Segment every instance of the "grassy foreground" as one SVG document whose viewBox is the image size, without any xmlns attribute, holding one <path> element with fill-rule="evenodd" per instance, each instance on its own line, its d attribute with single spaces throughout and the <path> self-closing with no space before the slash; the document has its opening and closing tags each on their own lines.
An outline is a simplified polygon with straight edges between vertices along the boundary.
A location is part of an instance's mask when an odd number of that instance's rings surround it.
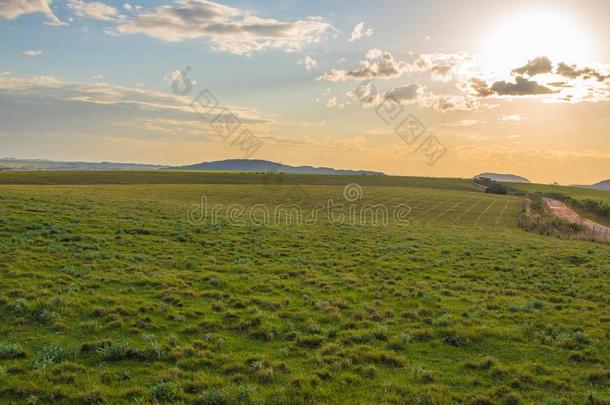
<svg viewBox="0 0 610 405">
<path fill-rule="evenodd" d="M 521 205 L 518 197 L 487 195 L 460 180 L 403 180 L 403 186 L 388 177 L 362 180 L 363 197 L 353 204 L 409 205 L 409 225 L 372 225 L 332 224 L 324 217 L 314 224 L 298 226 L 288 223 L 234 225 L 229 220 L 188 222 L 187 211 L 205 195 L 211 204 L 274 205 L 293 202 L 309 210 L 322 201 L 342 199 L 344 179 L 281 181 L 270 184 L 164 184 L 166 177 L 150 180 L 150 172 L 143 184 L 51 185 L 0 185 L 0 398 L 0 402 L 132 403 L 173 402 L 213 404 L 234 403 L 483 403 L 610 404 L 610 301 L 610 251 L 607 246 L 581 241 L 560 240 L 527 233 L 516 227 Z M 56 183 L 77 182 L 54 173 Z M 1 173 L 0 182 L 21 175 Z M 438 182 L 452 183 L 443 191 Z M 36 175 L 28 173 L 29 182 L 36 182 Z"/>
</svg>

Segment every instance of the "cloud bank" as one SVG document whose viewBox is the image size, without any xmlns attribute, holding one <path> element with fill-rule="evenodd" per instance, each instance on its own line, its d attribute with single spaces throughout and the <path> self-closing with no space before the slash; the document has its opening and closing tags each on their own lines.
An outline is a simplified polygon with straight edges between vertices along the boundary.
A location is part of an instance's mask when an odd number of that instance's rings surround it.
<svg viewBox="0 0 610 405">
<path fill-rule="evenodd" d="M 447 54 L 441 53 L 420 55 L 411 62 L 398 60 L 389 52 L 385 52 L 378 49 L 371 49 L 366 54 L 365 59 L 360 61 L 358 67 L 352 70 L 332 69 L 327 73 L 318 76 L 315 80 L 332 82 L 361 81 L 398 79 L 406 75 L 417 74 L 432 83 L 437 82 L 453 84 L 454 91 L 447 94 L 437 94 L 419 83 L 412 83 L 399 85 L 384 91 L 374 90 L 375 86 L 368 82 L 347 93 L 348 97 L 367 107 L 378 105 L 386 100 L 391 99 L 401 104 L 415 104 L 441 111 L 462 110 L 471 110 L 484 106 L 481 101 L 488 98 L 507 99 L 518 97 L 542 97 L 544 102 L 589 102 L 610 101 L 610 67 L 604 66 L 594 68 L 571 65 L 561 62 L 556 67 L 548 57 L 542 56 L 530 60 L 525 64 L 515 68 L 502 77 L 486 70 L 483 62 L 477 57 L 463 53 Z"/>
<path fill-rule="evenodd" d="M 165 5 L 149 10 L 138 11 L 135 16 L 120 22 L 108 32 L 118 35 L 141 34 L 165 41 L 174 42 L 203 38 L 209 40 L 214 50 L 241 55 L 269 49 L 278 49 L 290 52 L 298 51 L 307 44 L 319 42 L 336 32 L 335 28 L 321 17 L 311 17 L 295 21 L 283 21 L 249 15 L 236 8 L 206 0 L 178 0 L 172 5 Z"/>
<path fill-rule="evenodd" d="M 126 137 L 153 138 L 163 135 L 171 135 L 178 138 L 191 137 L 203 139 L 210 134 L 209 123 L 215 116 L 213 112 L 203 113 L 205 120 L 200 119 L 198 114 L 191 107 L 192 97 L 182 97 L 158 91 L 117 86 L 104 83 L 84 83 L 66 82 L 50 76 L 20 77 L 3 74 L 0 78 L 0 119 L 2 130 L 15 136 L 26 133 L 35 134 L 49 133 L 115 135 Z M 229 108 L 243 124 L 264 126 L 274 124 L 274 120 L 254 109 L 230 105 Z M 193 97 L 198 93 L 193 92 Z"/>
</svg>

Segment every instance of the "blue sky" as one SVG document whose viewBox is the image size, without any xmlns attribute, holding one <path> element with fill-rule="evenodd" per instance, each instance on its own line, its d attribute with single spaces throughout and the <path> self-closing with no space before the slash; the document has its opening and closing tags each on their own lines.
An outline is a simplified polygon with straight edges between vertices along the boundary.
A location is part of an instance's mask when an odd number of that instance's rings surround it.
<svg viewBox="0 0 610 405">
<path fill-rule="evenodd" d="M 512 171 L 540 181 L 589 182 L 607 177 L 610 165 L 609 50 L 606 39 L 610 33 L 604 17 L 610 10 L 608 2 L 593 0 L 576 3 L 568 1 L 421 1 L 221 1 L 186 0 L 170 1 L 7 0 L 0 3 L 0 145 L 5 156 L 79 160 L 102 160 L 173 164 L 241 157 L 263 158 L 287 163 L 359 168 L 398 174 L 468 177 L 478 171 Z M 205 88 L 242 120 L 262 144 L 254 156 L 247 156 L 189 110 L 190 100 Z M 424 124 L 426 137 L 433 135 L 445 149 L 441 159 L 432 163 L 397 134 L 394 123 L 384 122 L 375 111 L 390 100 Z M 191 68 L 186 77 L 194 82 L 192 94 L 179 98 L 172 93 L 171 84 L 187 66 Z"/>
</svg>

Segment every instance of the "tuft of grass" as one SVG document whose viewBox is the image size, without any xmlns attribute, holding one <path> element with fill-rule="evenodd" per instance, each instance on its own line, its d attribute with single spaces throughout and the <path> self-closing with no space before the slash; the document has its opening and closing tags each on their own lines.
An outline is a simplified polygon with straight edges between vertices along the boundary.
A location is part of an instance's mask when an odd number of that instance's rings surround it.
<svg viewBox="0 0 610 405">
<path fill-rule="evenodd" d="M 129 343 L 126 341 L 121 341 L 123 342 L 113 343 L 96 348 L 96 352 L 103 360 L 110 361 L 117 361 L 122 360 L 128 357 L 129 351 Z"/>
<path fill-rule="evenodd" d="M 610 381 L 610 370 L 606 369 L 595 369 L 588 371 L 587 378 L 592 384 L 599 385 L 607 385 Z"/>
<path fill-rule="evenodd" d="M 144 357 L 154 360 L 163 360 L 166 356 L 166 350 L 153 334 L 143 334 L 141 338 L 145 341 Z"/>
<path fill-rule="evenodd" d="M 256 386 L 244 384 L 238 384 L 236 385 L 231 385 L 220 388 L 218 387 L 214 387 L 204 390 L 199 402 L 204 405 L 242 404 L 249 403 L 251 399 L 251 395 L 257 390 Z"/>
<path fill-rule="evenodd" d="M 64 361 L 70 360 L 74 358 L 76 354 L 75 350 L 71 348 L 65 347 L 59 344 L 52 344 L 54 345 L 43 346 L 37 353 L 34 362 L 34 368 L 39 369 L 44 369 L 54 364 L 58 364 Z"/>
<path fill-rule="evenodd" d="M 151 395 L 156 401 L 165 402 L 173 402 L 177 397 L 177 387 L 175 383 L 171 382 L 160 382 L 151 386 Z"/>
<path fill-rule="evenodd" d="M 23 298 L 18 298 L 13 301 L 13 302 L 9 304 L 9 309 L 14 313 L 19 315 L 23 315 L 27 313 L 29 308 L 29 304 L 27 300 Z"/>
<path fill-rule="evenodd" d="M 17 344 L 10 342 L 0 341 L 0 359 L 10 359 L 23 358 L 26 356 L 26 352 Z"/>
<path fill-rule="evenodd" d="M 497 361 L 495 358 L 487 356 L 479 359 L 469 360 L 464 363 L 464 367 L 471 369 L 488 370 L 497 365 Z"/>
</svg>

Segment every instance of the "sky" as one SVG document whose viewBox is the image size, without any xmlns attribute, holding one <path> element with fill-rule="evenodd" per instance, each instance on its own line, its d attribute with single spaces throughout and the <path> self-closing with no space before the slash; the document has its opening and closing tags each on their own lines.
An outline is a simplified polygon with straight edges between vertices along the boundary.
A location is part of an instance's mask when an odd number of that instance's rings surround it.
<svg viewBox="0 0 610 405">
<path fill-rule="evenodd" d="M 480 172 L 515 173 L 538 183 L 587 184 L 610 178 L 610 27 L 610 3 L 604 0 L 564 1 L 364 1 L 232 1 L 178 0 L 174 1 L 0 0 L 0 157 L 148 163 L 178 165 L 225 159 L 266 159 L 288 164 L 372 170 L 389 174 L 443 177 L 471 177 Z"/>
</svg>

